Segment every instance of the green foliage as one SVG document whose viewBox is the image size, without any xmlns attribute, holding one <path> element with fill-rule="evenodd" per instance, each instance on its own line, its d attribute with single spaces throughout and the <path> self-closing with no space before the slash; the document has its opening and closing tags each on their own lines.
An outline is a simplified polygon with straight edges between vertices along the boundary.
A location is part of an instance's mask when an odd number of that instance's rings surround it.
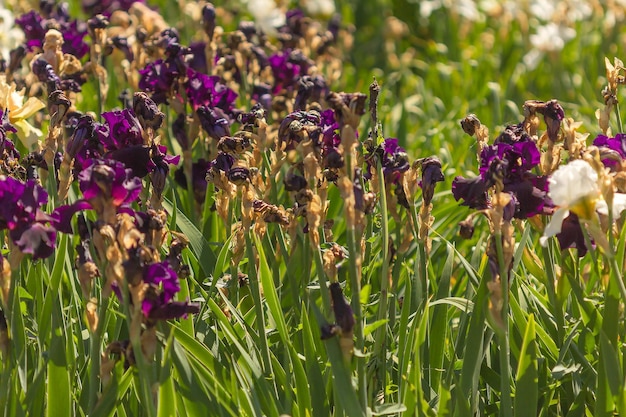
<svg viewBox="0 0 626 417">
<path fill-rule="evenodd" d="M 308 417 L 390 415 L 415 416 L 592 416 L 626 415 L 626 386 L 624 378 L 624 302 L 616 285 L 623 269 L 626 232 L 618 236 L 612 260 L 591 252 L 580 259 L 575 250 L 560 251 L 554 242 L 542 249 L 537 240 L 542 232 L 528 224 L 516 224 L 516 246 L 505 318 L 508 332 L 504 337 L 490 319 L 490 274 L 485 253 L 490 232 L 485 221 L 478 220 L 475 237 L 466 241 L 457 236 L 457 225 L 470 211 L 453 200 L 450 191 L 452 177 L 475 170 L 476 144 L 459 126 L 459 120 L 472 111 L 494 132 L 523 119 L 521 105 L 526 100 L 559 98 L 568 116 L 584 122 L 582 130 L 598 134 L 594 112 L 602 103 L 600 88 L 605 82 L 603 57 L 623 54 L 621 27 L 604 34 L 598 28 L 600 17 L 576 23 L 578 34 L 558 55 L 550 55 L 534 69 L 526 71 L 521 59 L 530 45 L 516 20 L 504 29 L 490 18 L 471 25 L 456 14 L 439 9 L 428 19 L 417 13 L 419 2 L 408 0 L 339 0 L 338 5 L 348 23 L 355 25 L 355 42 L 336 90 L 365 92 L 374 75 L 382 86 L 379 113 L 385 137 L 397 137 L 413 159 L 437 154 L 442 161 L 446 180 L 435 193 L 430 252 L 415 238 L 403 252 L 395 252 L 409 233 L 412 212 L 402 211 L 397 219 L 379 204 L 367 217 L 360 286 L 351 281 L 348 269 L 357 266 L 354 253 L 340 265 L 338 278 L 347 299 L 363 308 L 356 318 L 362 328 L 353 355 L 346 355 L 339 336 L 322 340 L 321 328 L 336 320 L 324 299 L 326 278 L 319 248 L 312 248 L 308 235 L 300 232 L 290 241 L 285 230 L 270 224 L 265 235 L 246 234 L 243 260 L 238 269 L 230 263 L 237 237 L 228 224 L 210 210 L 216 191 L 210 188 L 203 210 L 198 210 L 187 190 L 169 186 L 164 206 L 171 216 L 170 229 L 184 234 L 191 244 L 182 254 L 192 270 L 180 296 L 203 302 L 201 312 L 193 317 L 158 325 L 158 355 L 146 368 L 154 384 L 145 388 L 145 372 L 118 362 L 100 391 L 99 357 L 89 353 L 92 343 L 73 259 L 77 238 L 62 235 L 52 262 L 24 263 L 13 273 L 9 315 L 11 346 L 0 372 L 0 407 L 5 415 L 94 416 L 150 415 L 144 398 L 156 398 L 155 416 L 281 416 Z M 128 325 L 116 299 L 104 308 L 104 341 L 128 338 Z M 357 246 L 346 227 L 342 201 L 336 190 L 329 190 L 336 242 L 343 247 Z M 178 25 L 184 40 L 192 39 L 176 2 L 159 1 L 165 17 Z M 386 40 L 383 16 L 396 16 L 408 26 L 406 35 Z M 287 193 L 275 188 L 276 204 L 289 204 Z M 114 107 L 118 87 L 114 85 L 105 107 Z M 370 121 L 364 119 L 359 135 L 366 138 Z M 240 286 L 238 272 L 246 272 L 248 283 Z M 501 407 L 509 390 L 512 409 Z M 392 44 L 400 64 L 390 58 Z M 392 240 L 394 254 L 386 255 Z"/>
</svg>

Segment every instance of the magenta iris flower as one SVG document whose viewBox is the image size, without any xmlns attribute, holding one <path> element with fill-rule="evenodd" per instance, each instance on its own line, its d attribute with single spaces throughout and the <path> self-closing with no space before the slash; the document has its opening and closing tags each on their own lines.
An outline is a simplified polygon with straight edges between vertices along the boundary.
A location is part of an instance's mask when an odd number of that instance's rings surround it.
<svg viewBox="0 0 626 417">
<path fill-rule="evenodd" d="M 604 148 L 617 153 L 622 160 L 626 158 L 626 134 L 622 133 L 618 133 L 615 137 L 608 137 L 605 135 L 599 135 L 593 140 L 593 145 L 600 148 Z M 605 166 L 610 168 L 614 167 L 618 164 L 618 160 L 615 158 L 606 157 L 601 160 Z"/>
<path fill-rule="evenodd" d="M 227 114 L 232 113 L 237 95 L 234 91 L 222 83 L 219 76 L 209 76 L 188 67 L 187 72 L 187 81 L 185 84 L 185 91 L 189 100 L 194 110 L 201 106 L 207 106 L 212 108 L 217 107 L 221 109 Z"/>
<path fill-rule="evenodd" d="M 137 199 L 141 191 L 142 184 L 140 178 L 132 176 L 132 170 L 126 167 L 120 162 L 112 160 L 93 159 L 87 162 L 87 166 L 81 172 L 78 177 L 79 185 L 85 199 L 88 201 L 102 198 L 117 207 L 130 203 Z"/>
<path fill-rule="evenodd" d="M 24 253 L 31 254 L 34 259 L 46 258 L 53 253 L 56 241 L 56 230 L 51 224 L 52 218 L 41 210 L 42 206 L 48 203 L 48 193 L 32 179 L 24 183 L 11 177 L 0 176 L 0 201 L 4 202 L 0 206 L 0 229 L 7 229 L 10 237 L 14 244 Z"/>
</svg>

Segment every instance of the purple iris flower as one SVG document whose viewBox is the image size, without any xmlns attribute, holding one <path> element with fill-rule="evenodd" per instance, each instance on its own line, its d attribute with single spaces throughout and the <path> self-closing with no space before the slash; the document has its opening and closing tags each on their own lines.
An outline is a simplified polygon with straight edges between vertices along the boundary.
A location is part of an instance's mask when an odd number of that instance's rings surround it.
<svg viewBox="0 0 626 417">
<path fill-rule="evenodd" d="M 20 153 L 16 148 L 14 144 L 7 136 L 4 129 L 0 128 L 0 165 L 9 163 L 18 162 L 20 157 Z"/>
<path fill-rule="evenodd" d="M 181 74 L 177 66 L 171 64 L 171 62 L 159 59 L 151 63 L 148 63 L 145 68 L 139 71 L 141 77 L 139 83 L 139 88 L 152 94 L 152 99 L 158 104 L 167 103 L 167 99 L 171 92 L 175 82 Z"/>
<path fill-rule="evenodd" d="M 33 10 L 20 16 L 15 19 L 15 23 L 21 27 L 25 34 L 26 40 L 26 45 L 28 50 L 31 51 L 37 47 L 41 49 L 47 29 L 44 24 L 44 20 L 41 15 L 34 10 Z"/>
<path fill-rule="evenodd" d="M 174 297 L 180 290 L 180 286 L 179 279 L 176 273 L 170 266 L 168 262 L 160 262 L 148 265 L 144 268 L 143 277 L 144 283 L 148 284 L 149 288 L 142 303 L 142 312 L 147 319 L 154 320 L 163 320 L 179 318 L 191 314 L 199 312 L 199 304 L 195 303 L 180 302 L 174 301 Z"/>
<path fill-rule="evenodd" d="M 104 158 L 119 161 L 132 170 L 133 175 L 142 178 L 154 170 L 164 161 L 169 164 L 178 164 L 179 157 L 166 155 L 167 148 L 163 146 L 149 146 L 144 144 L 143 129 L 139 120 L 132 109 L 125 109 L 102 113 L 105 124 L 96 123 L 90 116 L 82 116 L 79 120 L 73 135 L 67 146 L 68 155 L 76 157 L 75 172 L 79 172 L 87 167 L 87 161 L 96 158 Z"/>
<path fill-rule="evenodd" d="M 219 107 L 212 108 L 205 106 L 201 106 L 195 110 L 198 116 L 200 124 L 210 137 L 217 141 L 218 141 L 225 136 L 230 136 L 230 119 Z"/>
<path fill-rule="evenodd" d="M 339 146 L 341 143 L 341 137 L 339 133 L 339 124 L 335 118 L 334 110 L 328 109 L 321 112 L 321 123 L 322 133 L 321 137 L 322 147 L 322 162 L 323 168 L 341 168 L 344 164 L 343 158 L 339 150 Z"/>
<path fill-rule="evenodd" d="M 132 170 L 119 161 L 108 159 L 90 159 L 85 162 L 85 167 L 78 175 L 79 186 L 83 194 L 84 199 L 79 200 L 70 205 L 62 205 L 55 209 L 51 216 L 53 223 L 57 230 L 66 233 L 72 233 L 71 219 L 76 212 L 84 210 L 94 209 L 99 217 L 109 223 L 113 221 L 116 213 L 137 199 L 142 189 L 141 179 L 133 175 Z"/>
<path fill-rule="evenodd" d="M 402 174 L 410 168 L 407 155 L 405 149 L 398 145 L 398 139 L 394 138 L 386 138 L 382 145 L 383 152 L 381 162 L 386 182 L 392 184 L 395 184 L 399 183 Z"/>
<path fill-rule="evenodd" d="M 86 200 L 91 202 L 97 199 L 102 199 L 108 204 L 118 207 L 132 202 L 137 199 L 141 191 L 142 184 L 140 178 L 132 176 L 132 170 L 126 167 L 120 162 L 112 160 L 93 159 L 87 162 L 87 165 L 79 175 L 78 179 L 80 188 Z"/>
<path fill-rule="evenodd" d="M 103 14 L 106 16 L 110 16 L 116 10 L 128 11 L 135 2 L 141 3 L 145 3 L 145 0 L 82 0 L 81 2 L 83 11 L 87 14 L 91 16 L 99 14 Z"/>
<path fill-rule="evenodd" d="M 556 235 L 561 251 L 570 248 L 576 248 L 578 251 L 578 256 L 583 257 L 588 251 L 586 244 L 584 233 L 584 228 L 581 227 L 579 219 L 575 214 L 570 212 L 569 216 L 562 222 L 561 232 Z"/>
<path fill-rule="evenodd" d="M 599 135 L 593 140 L 593 145 L 602 148 L 607 148 L 612 151 L 616 152 L 622 159 L 626 159 L 626 134 L 622 133 L 618 133 L 615 137 L 608 137 L 604 135 Z M 619 164 L 618 160 L 615 158 L 606 157 L 602 159 L 603 164 L 607 167 L 612 168 Z"/>
<path fill-rule="evenodd" d="M 495 140 L 493 145 L 484 148 L 480 157 L 480 176 L 473 179 L 457 177 L 453 180 L 452 189 L 454 198 L 458 201 L 462 199 L 464 205 L 480 210 L 488 208 L 490 204 L 487 192 L 488 188 L 497 183 L 501 183 L 503 192 L 509 192 L 514 196 L 515 208 L 514 217 L 522 219 L 539 214 L 547 214 L 551 212 L 552 202 L 547 196 L 548 186 L 547 177 L 534 175 L 531 170 L 540 163 L 540 153 L 536 145 L 532 140 L 523 130 L 523 125 L 509 125 L 500 136 Z"/>
<path fill-rule="evenodd" d="M 238 94 L 221 82 L 219 76 L 209 76 L 196 71 L 188 67 L 187 72 L 188 79 L 185 86 L 187 96 L 194 110 L 201 106 L 217 107 L 221 109 L 226 113 L 232 113 L 234 103 Z"/>
<path fill-rule="evenodd" d="M 486 146 L 481 153 L 481 165 L 479 171 L 483 179 L 487 180 L 485 176 L 494 158 L 498 158 L 509 162 L 509 175 L 518 176 L 538 165 L 540 161 L 540 154 L 535 142 L 518 142 L 514 144 L 498 143 L 490 146 Z"/>
<path fill-rule="evenodd" d="M 86 23 L 75 20 L 70 20 L 66 12 L 62 9 L 57 8 L 48 19 L 44 19 L 39 13 L 33 10 L 18 17 L 15 21 L 24 31 L 26 39 L 26 45 L 29 51 L 42 48 L 46 32 L 51 28 L 59 30 L 63 36 L 64 42 L 62 46 L 63 53 L 67 53 L 75 56 L 80 59 L 89 52 L 89 45 L 83 40 L 87 32 Z"/>
<path fill-rule="evenodd" d="M 142 134 L 143 130 L 137 117 L 131 109 L 125 109 L 102 113 L 102 116 L 105 121 L 105 125 L 100 127 L 98 131 L 98 135 L 105 148 L 110 150 L 123 148 L 136 145 L 144 145 L 144 140 Z"/>
<path fill-rule="evenodd" d="M 189 45 L 189 49 L 192 55 L 192 57 L 189 63 L 190 68 L 200 73 L 207 74 L 206 51 L 206 42 L 193 42 Z"/>
<path fill-rule="evenodd" d="M 195 199 L 198 204 L 204 203 L 206 195 L 207 184 L 206 177 L 207 172 L 211 166 L 211 162 L 204 159 L 200 159 L 192 164 L 192 185 Z M 187 179 L 182 167 L 175 171 L 175 181 L 186 190 L 188 186 Z M 229 156 L 233 159 L 230 163 L 230 167 L 234 161 L 234 158 L 227 154 L 223 154 Z M 226 171 L 231 168 L 225 166 Z"/>
<path fill-rule="evenodd" d="M 11 177 L 0 176 L 0 199 L 3 203 L 0 207 L 0 229 L 8 229 L 11 240 L 23 253 L 31 254 L 34 260 L 48 257 L 53 253 L 56 241 L 56 230 L 51 224 L 52 218 L 41 210 L 41 207 L 47 203 L 48 197 L 47 192 L 32 179 L 24 183 Z"/>
<path fill-rule="evenodd" d="M 5 134 L 7 132 L 11 132 L 16 133 L 17 129 L 10 123 L 9 118 L 9 112 L 4 110 L 0 108 L 0 128 L 4 130 Z"/>
<path fill-rule="evenodd" d="M 302 75 L 306 74 L 305 68 L 300 65 L 290 58 L 290 51 L 282 51 L 270 56 L 268 60 L 274 76 L 274 82 L 273 93 L 276 94 L 285 89 L 292 88 L 297 85 L 297 81 Z"/>
</svg>

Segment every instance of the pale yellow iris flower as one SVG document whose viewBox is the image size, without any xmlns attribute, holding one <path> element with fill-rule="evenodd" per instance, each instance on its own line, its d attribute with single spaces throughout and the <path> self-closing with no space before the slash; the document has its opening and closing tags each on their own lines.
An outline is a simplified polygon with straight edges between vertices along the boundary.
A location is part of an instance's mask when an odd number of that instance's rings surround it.
<svg viewBox="0 0 626 417">
<path fill-rule="evenodd" d="M 29 97 L 25 102 L 24 90 L 16 91 L 16 87 L 14 83 L 8 84 L 4 76 L 0 76 L 0 108 L 3 112 L 8 110 L 8 115 L 10 123 L 16 127 L 18 131 L 17 134 L 22 143 L 29 151 L 36 150 L 38 142 L 43 136 L 42 131 L 31 125 L 26 119 L 33 115 L 38 111 L 45 107 L 45 104 L 40 100 L 34 97 Z"/>
</svg>

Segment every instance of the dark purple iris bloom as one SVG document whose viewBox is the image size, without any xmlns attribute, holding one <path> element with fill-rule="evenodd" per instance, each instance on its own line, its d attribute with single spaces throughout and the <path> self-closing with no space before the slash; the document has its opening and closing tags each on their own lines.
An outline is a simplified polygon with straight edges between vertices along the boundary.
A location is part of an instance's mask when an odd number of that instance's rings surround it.
<svg viewBox="0 0 626 417">
<path fill-rule="evenodd" d="M 15 147 L 13 142 L 7 138 L 5 132 L 0 128 L 0 160 L 5 163 L 11 161 L 15 161 L 19 160 L 20 156 L 19 151 Z"/>
<path fill-rule="evenodd" d="M 103 14 L 106 16 L 110 16 L 113 12 L 117 10 L 128 11 L 132 5 L 136 2 L 141 3 L 145 3 L 145 0 L 82 0 L 81 2 L 83 11 L 90 16 L 94 16 L 98 14 Z"/>
<path fill-rule="evenodd" d="M 158 263 L 150 264 L 144 269 L 143 280 L 146 284 L 153 285 L 160 289 L 158 300 L 143 300 L 142 310 L 147 318 L 150 314 L 150 311 L 162 304 L 165 304 L 173 300 L 177 292 L 180 291 L 180 284 L 176 272 L 170 268 L 168 262 L 160 262 Z"/>
<path fill-rule="evenodd" d="M 176 66 L 162 59 L 159 59 L 151 63 L 148 63 L 145 68 L 139 71 L 141 77 L 139 83 L 139 88 L 152 94 L 152 99 L 158 104 L 167 103 L 167 99 L 173 87 L 175 82 L 180 75 L 180 72 Z"/>
<path fill-rule="evenodd" d="M 397 184 L 400 180 L 401 174 L 410 168 L 406 151 L 402 147 L 398 145 L 398 139 L 394 138 L 386 138 L 382 145 L 383 153 L 381 162 L 386 182 L 391 184 L 392 183 Z"/>
<path fill-rule="evenodd" d="M 71 54 L 80 59 L 89 51 L 89 45 L 84 42 L 84 38 L 87 33 L 87 28 L 85 23 L 74 20 L 70 21 L 68 16 L 63 9 L 58 9 L 52 14 L 49 19 L 45 19 L 37 12 L 33 10 L 24 14 L 16 19 L 16 23 L 21 27 L 25 34 L 26 40 L 26 45 L 29 51 L 42 48 L 46 32 L 51 28 L 58 29 L 63 36 L 64 40 L 62 47 L 63 53 Z"/>
<path fill-rule="evenodd" d="M 230 118 L 219 108 L 212 108 L 205 106 L 200 106 L 196 111 L 201 125 L 210 137 L 218 141 L 225 136 L 230 136 Z"/>
<path fill-rule="evenodd" d="M 479 177 L 472 179 L 466 179 L 462 177 L 455 178 L 452 185 L 452 192 L 457 201 L 463 199 L 463 204 L 475 209 L 485 209 L 489 207 L 487 189 L 497 183 L 501 183 L 503 192 L 511 193 L 514 198 L 515 210 L 514 217 L 522 219 L 539 214 L 547 214 L 552 212 L 552 201 L 547 197 L 548 185 L 547 177 L 534 175 L 531 170 L 540 163 L 540 153 L 536 145 L 523 129 L 523 124 L 509 126 L 498 136 L 493 145 L 485 147 L 481 154 Z"/>
<path fill-rule="evenodd" d="M 586 244 L 583 228 L 581 226 L 578 218 L 575 214 L 570 212 L 569 216 L 565 218 L 562 224 L 561 232 L 556 235 L 561 251 L 570 248 L 576 248 L 578 251 L 578 256 L 583 257 L 588 251 Z"/>
<path fill-rule="evenodd" d="M 191 59 L 188 63 L 190 68 L 200 73 L 206 74 L 208 72 L 207 68 L 206 57 L 206 42 L 193 42 L 189 45 L 189 49 L 192 55 Z"/>
<path fill-rule="evenodd" d="M 159 167 L 163 168 L 162 163 L 169 164 L 178 164 L 179 157 L 168 155 L 166 146 L 152 147 L 144 144 L 143 129 L 139 120 L 132 109 L 125 109 L 102 113 L 105 124 L 96 123 L 88 115 L 81 118 L 75 132 L 74 136 L 68 144 L 68 150 L 71 156 L 70 147 L 78 149 L 73 151 L 76 155 L 77 167 L 78 172 L 86 167 L 85 162 L 95 158 L 105 158 L 118 161 L 124 164 L 126 168 L 132 169 L 133 176 L 142 178 Z"/>
<path fill-rule="evenodd" d="M 47 203 L 48 197 L 47 192 L 32 179 L 24 183 L 11 177 L 0 176 L 0 215 L 0 229 L 8 229 L 10 238 L 20 251 L 32 255 L 34 260 L 49 257 L 54 251 L 56 240 L 56 229 L 49 224 L 53 218 L 41 211 L 41 207 Z"/>
<path fill-rule="evenodd" d="M 269 64 L 272 70 L 274 77 L 274 82 L 273 93 L 276 94 L 285 89 L 292 88 L 297 85 L 297 82 L 300 77 L 306 73 L 301 66 L 291 60 L 289 51 L 275 53 L 269 57 Z"/>
<path fill-rule="evenodd" d="M 97 199 L 104 199 L 104 201 L 116 207 L 128 204 L 136 200 L 140 193 L 142 185 L 141 180 L 137 177 L 132 176 L 132 170 L 126 167 L 120 162 L 112 160 L 93 159 L 87 162 L 87 166 L 81 172 L 78 177 L 80 188 L 84 196 L 85 200 L 90 201 Z"/>
<path fill-rule="evenodd" d="M 341 137 L 339 133 L 339 124 L 335 119 L 334 109 L 326 109 L 321 114 L 321 121 L 322 133 L 321 137 L 323 168 L 339 168 L 343 166 L 343 158 L 338 149 L 341 142 Z"/>
<path fill-rule="evenodd" d="M 226 113 L 231 113 L 237 96 L 235 92 L 222 83 L 219 76 L 209 76 L 198 72 L 188 67 L 187 72 L 188 79 L 185 85 L 186 92 L 190 102 L 194 110 L 201 106 L 206 106 L 214 108 L 217 107 L 221 109 Z"/>
<path fill-rule="evenodd" d="M 328 94 L 328 88 L 325 79 L 320 75 L 311 76 L 305 75 L 300 78 L 298 85 L 298 91 L 294 105 L 295 109 L 302 110 L 306 108 L 307 102 L 320 102 L 322 98 Z"/>
<path fill-rule="evenodd" d="M 206 177 L 207 172 L 211 166 L 211 162 L 204 159 L 200 159 L 192 164 L 192 185 L 195 199 L 198 204 L 204 203 L 206 195 L 207 184 Z M 188 187 L 187 178 L 182 167 L 175 171 L 174 179 L 179 185 L 185 189 Z M 234 161 L 233 157 L 225 153 L 233 159 L 228 167 L 226 162 L 223 167 L 228 170 Z"/>
<path fill-rule="evenodd" d="M 553 208 L 553 204 L 547 195 L 549 185 L 547 176 L 538 176 L 526 171 L 518 181 L 505 181 L 504 186 L 504 191 L 511 193 L 516 197 L 516 208 L 514 217 L 521 219 L 532 217 L 539 214 L 552 214 Z"/>
<path fill-rule="evenodd" d="M 531 141 L 529 142 L 518 142 L 513 144 L 501 143 L 496 143 L 490 146 L 486 146 L 481 153 L 481 165 L 479 171 L 483 179 L 487 180 L 486 175 L 493 160 L 496 158 L 508 161 L 508 175 L 518 177 L 538 165 L 540 161 L 540 153 L 535 143 Z"/>
<path fill-rule="evenodd" d="M 622 159 L 626 159 L 626 134 L 622 133 L 618 133 L 615 137 L 610 138 L 604 135 L 599 135 L 593 140 L 593 145 L 602 148 L 607 148 L 612 151 L 616 152 Z M 606 157 L 601 160 L 605 166 L 611 168 L 616 166 L 620 162 L 615 158 Z"/>
<path fill-rule="evenodd" d="M 0 107 L 0 128 L 4 130 L 5 133 L 10 132 L 16 133 L 17 129 L 10 123 L 9 118 L 9 113 L 8 111 L 4 111 Z"/>
<path fill-rule="evenodd" d="M 7 136 L 7 132 L 16 132 L 16 129 L 9 123 L 8 116 L 8 112 L 4 112 L 0 108 L 0 165 L 2 165 L 19 161 L 20 155 L 19 151 L 16 149 L 15 145 Z"/>
<path fill-rule="evenodd" d="M 252 91 L 252 98 L 255 102 L 260 104 L 266 109 L 270 109 L 272 106 L 272 87 L 269 85 L 264 83 L 254 84 Z"/>
<path fill-rule="evenodd" d="M 487 184 L 483 181 L 481 177 L 476 177 L 472 179 L 468 179 L 460 176 L 457 176 L 452 183 L 452 191 L 454 198 L 458 201 L 462 199 L 464 201 L 460 204 L 471 208 L 481 210 L 486 209 L 491 205 L 487 193 Z"/>
<path fill-rule="evenodd" d="M 85 23 L 79 23 L 76 19 L 67 24 L 60 30 L 63 36 L 64 40 L 62 48 L 63 53 L 67 53 L 75 56 L 80 59 L 88 53 L 90 49 L 88 44 L 83 40 L 88 31 Z"/>
<path fill-rule="evenodd" d="M 105 152 L 106 152 L 102 143 L 99 138 L 99 131 L 105 130 L 101 124 L 95 122 L 91 116 L 87 115 L 81 115 L 78 118 L 71 138 L 66 146 L 67 156 L 70 158 L 75 158 L 74 171 L 76 177 L 86 166 L 86 162 L 92 159 L 98 158 L 102 158 Z"/>
<path fill-rule="evenodd" d="M 180 286 L 179 279 L 176 273 L 170 266 L 168 262 L 153 263 L 144 268 L 143 280 L 149 287 L 142 304 L 142 312 L 147 319 L 154 320 L 164 320 L 184 317 L 188 314 L 193 314 L 199 312 L 199 305 L 196 303 L 178 302 L 173 300 L 175 296 L 180 290 Z"/>
<path fill-rule="evenodd" d="M 41 48 L 47 30 L 44 24 L 44 20 L 39 13 L 32 9 L 31 11 L 20 16 L 15 19 L 15 23 L 21 27 L 25 34 L 27 47 L 30 52 L 37 47 Z"/>
<path fill-rule="evenodd" d="M 209 168 L 221 171 L 228 173 L 232 167 L 236 159 L 231 155 L 227 153 L 223 152 L 219 152 L 215 159 L 210 163 Z"/>
<path fill-rule="evenodd" d="M 125 109 L 102 113 L 102 116 L 105 121 L 105 125 L 98 130 L 98 135 L 101 141 L 107 150 L 118 149 L 136 145 L 143 145 L 144 141 L 142 134 L 143 130 L 137 117 L 131 109 Z"/>
</svg>

